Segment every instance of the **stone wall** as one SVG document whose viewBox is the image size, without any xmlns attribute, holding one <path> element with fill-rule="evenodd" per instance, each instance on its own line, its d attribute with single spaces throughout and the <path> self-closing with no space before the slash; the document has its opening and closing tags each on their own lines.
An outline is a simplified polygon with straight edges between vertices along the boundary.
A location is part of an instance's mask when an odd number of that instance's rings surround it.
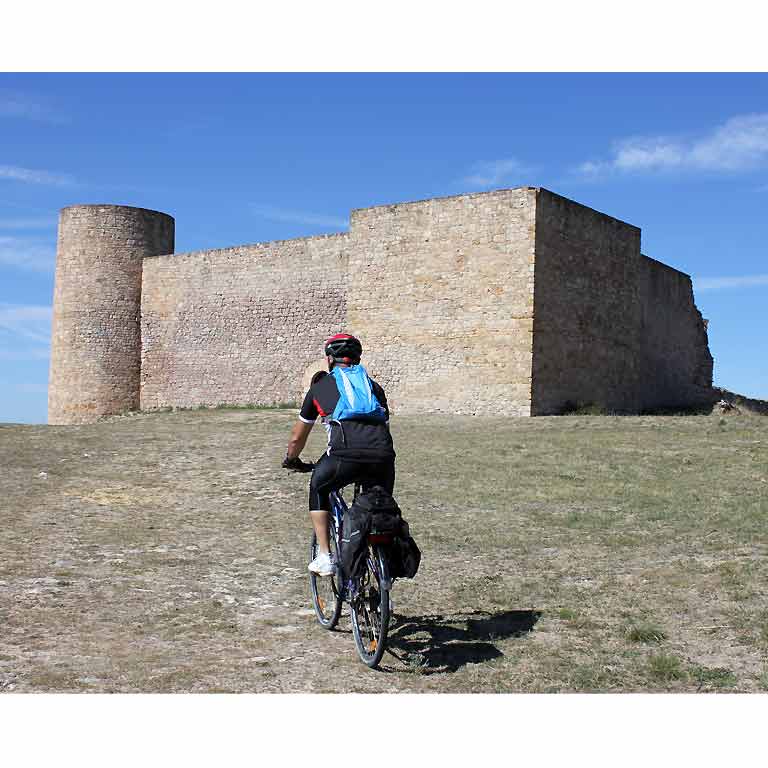
<svg viewBox="0 0 768 768">
<path fill-rule="evenodd" d="M 638 335 L 640 323 L 639 281 L 640 265 L 640 229 L 542 189 L 539 193 L 536 221 L 535 306 L 533 334 L 533 415 L 558 414 L 569 404 L 596 404 L 615 412 L 635 412 L 640 405 L 637 389 L 640 370 Z"/>
<path fill-rule="evenodd" d="M 530 415 L 535 189 L 523 188 L 354 210 L 352 214 L 350 236 L 348 315 L 350 332 L 359 335 L 365 344 L 364 362 L 371 373 L 385 387 L 394 411 L 445 411 L 461 413 L 502 413 L 508 415 Z"/>
<path fill-rule="evenodd" d="M 690 276 L 640 254 L 640 229 L 541 189 L 537 208 L 533 372 L 533 415 L 559 413 L 569 405 L 594 404 L 614 413 L 634 413 L 645 410 L 704 405 L 711 402 L 712 358 L 708 349 L 706 327 L 695 304 Z"/>
<path fill-rule="evenodd" d="M 711 392 L 713 360 L 708 348 L 706 326 L 694 302 L 692 284 L 689 276 L 653 259 L 643 256 L 640 261 L 639 284 L 640 314 L 640 347 L 641 376 L 639 384 L 640 407 L 645 410 L 712 404 Z"/>
<path fill-rule="evenodd" d="M 52 424 L 68 424 L 94 421 L 97 417 L 137 408 L 139 404 L 141 279 L 143 258 L 174 249 L 174 220 L 165 214 L 144 209 L 109 205 L 82 205 L 63 209 L 60 214 L 52 323 L 48 421 Z"/>
<path fill-rule="evenodd" d="M 704 322 L 695 306 L 689 277 L 640 254 L 640 229 L 542 189 L 527 187 L 354 210 L 348 233 L 173 255 L 173 220 L 164 214 L 119 206 L 79 206 L 62 211 L 55 292 L 49 414 L 51 423 L 74 423 L 129 409 L 298 402 L 313 371 L 324 367 L 323 340 L 339 330 L 357 334 L 364 343 L 364 364 L 386 389 L 393 412 L 446 412 L 528 416 L 559 413 L 570 404 L 595 404 L 615 412 L 694 404 L 709 396 L 712 370 Z"/>
<path fill-rule="evenodd" d="M 152 409 L 167 406 L 188 407 L 223 404 L 276 404 L 300 400 L 308 373 L 324 364 L 322 349 L 324 339 L 342 329 L 346 313 L 345 297 L 348 244 L 347 233 L 191 253 L 167 255 L 145 260 L 142 299 L 141 409 Z"/>
</svg>

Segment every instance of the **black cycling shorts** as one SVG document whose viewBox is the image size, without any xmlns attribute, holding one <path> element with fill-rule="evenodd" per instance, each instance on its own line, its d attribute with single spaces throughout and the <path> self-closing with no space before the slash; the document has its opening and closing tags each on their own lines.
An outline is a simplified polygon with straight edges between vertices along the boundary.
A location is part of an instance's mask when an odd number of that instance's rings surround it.
<svg viewBox="0 0 768 768">
<path fill-rule="evenodd" d="M 391 494 L 394 488 L 395 474 L 394 459 L 381 462 L 371 463 L 353 462 L 324 454 L 321 459 L 317 462 L 310 481 L 309 494 L 309 510 L 330 510 L 330 504 L 329 493 L 352 483 L 360 482 L 364 491 L 374 485 L 381 485 Z"/>
</svg>

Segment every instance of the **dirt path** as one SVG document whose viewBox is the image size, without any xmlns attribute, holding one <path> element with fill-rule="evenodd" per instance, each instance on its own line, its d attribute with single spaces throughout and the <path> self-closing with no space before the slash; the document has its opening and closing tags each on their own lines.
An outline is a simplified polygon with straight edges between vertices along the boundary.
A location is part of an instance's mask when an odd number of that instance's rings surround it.
<svg viewBox="0 0 768 768">
<path fill-rule="evenodd" d="M 591 690 L 759 690 L 768 688 L 768 615 L 761 591 L 768 575 L 767 526 L 768 420 L 707 417 L 624 418 L 584 417 L 498 421 L 475 419 L 398 419 L 394 430 L 399 451 L 397 494 L 425 555 L 418 579 L 396 583 L 392 650 L 376 673 L 357 661 L 346 610 L 338 631 L 327 633 L 313 619 L 305 569 L 309 528 L 306 516 L 306 477 L 284 473 L 278 466 L 295 413 L 280 411 L 219 410 L 133 416 L 82 427 L 0 426 L 2 544 L 0 548 L 0 689 L 5 691 L 190 692 L 476 692 Z M 632 640 L 630 629 L 651 625 L 663 631 L 661 640 Z M 322 435 L 312 433 L 310 456 L 320 452 Z M 713 484 L 712 466 L 722 474 Z"/>
</svg>

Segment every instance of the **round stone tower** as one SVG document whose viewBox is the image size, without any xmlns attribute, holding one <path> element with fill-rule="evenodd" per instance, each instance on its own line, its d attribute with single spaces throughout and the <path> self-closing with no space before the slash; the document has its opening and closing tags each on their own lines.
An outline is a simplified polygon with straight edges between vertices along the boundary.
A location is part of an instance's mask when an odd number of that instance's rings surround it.
<svg viewBox="0 0 768 768">
<path fill-rule="evenodd" d="M 92 422 L 102 416 L 138 408 L 141 355 L 140 313 L 143 257 L 174 253 L 174 219 L 164 213 L 138 208 L 109 205 L 81 205 L 64 208 L 60 213 L 53 311 L 48 411 L 49 424 L 72 424 Z"/>
</svg>

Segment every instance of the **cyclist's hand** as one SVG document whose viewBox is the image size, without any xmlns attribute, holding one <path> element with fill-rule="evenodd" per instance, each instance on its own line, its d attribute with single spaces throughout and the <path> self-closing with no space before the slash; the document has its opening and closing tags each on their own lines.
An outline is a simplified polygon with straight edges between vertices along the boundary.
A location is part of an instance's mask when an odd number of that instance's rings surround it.
<svg viewBox="0 0 768 768">
<path fill-rule="evenodd" d="M 314 470 L 314 464 L 312 463 L 303 462 L 299 457 L 289 458 L 286 454 L 286 456 L 282 463 L 283 468 L 298 472 L 310 472 Z"/>
</svg>

